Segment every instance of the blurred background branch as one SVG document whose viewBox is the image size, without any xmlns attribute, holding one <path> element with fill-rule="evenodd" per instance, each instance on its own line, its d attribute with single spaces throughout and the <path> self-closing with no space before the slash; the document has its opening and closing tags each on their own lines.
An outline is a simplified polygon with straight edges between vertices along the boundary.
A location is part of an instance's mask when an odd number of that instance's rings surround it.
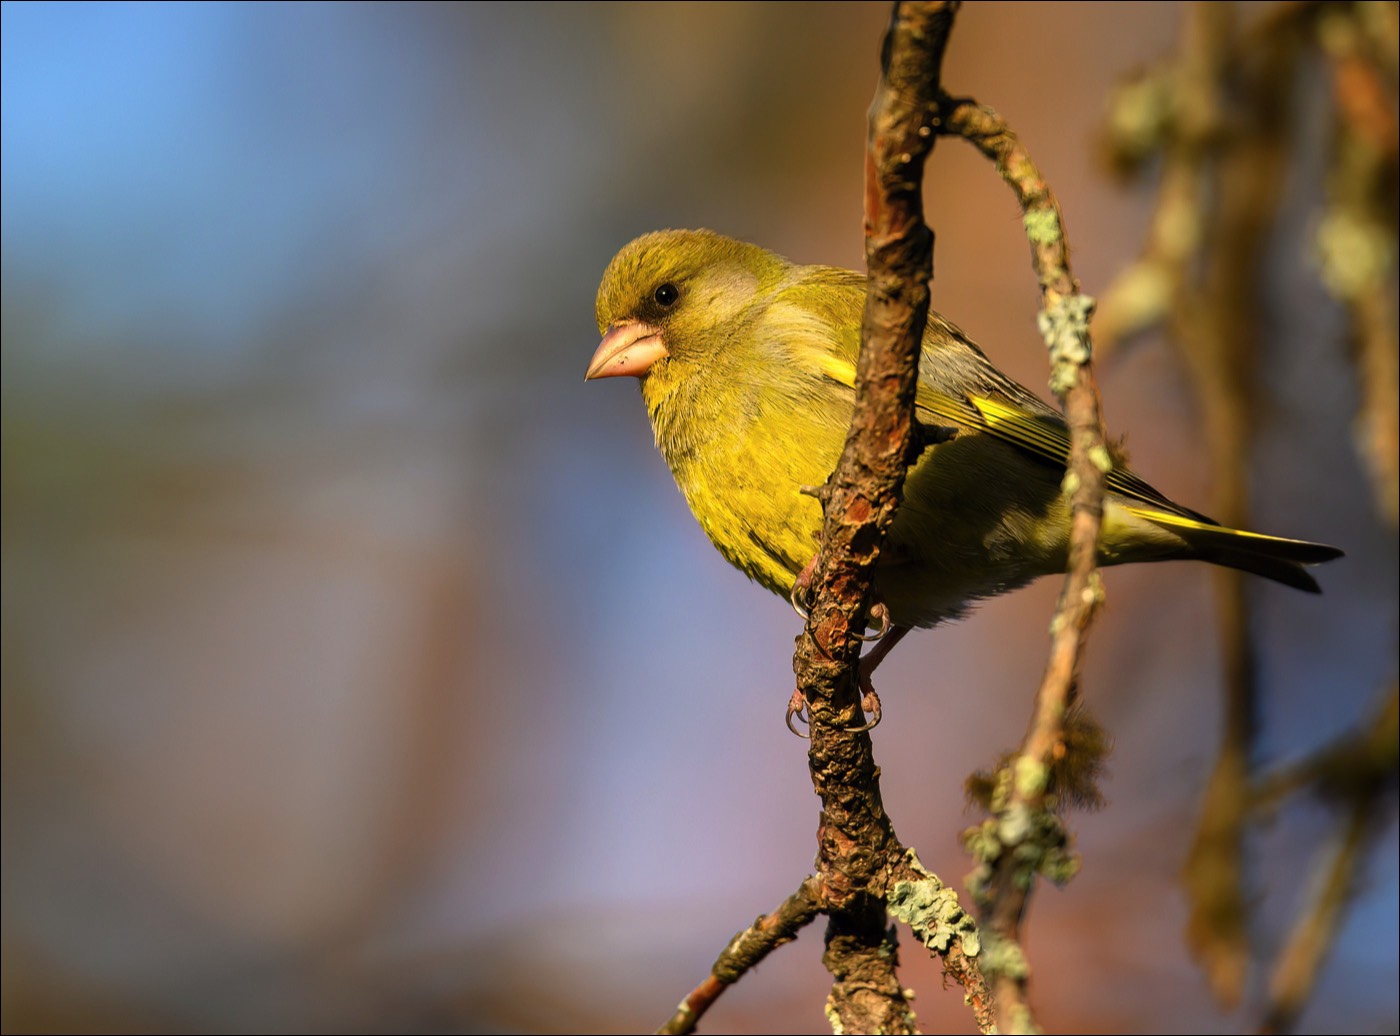
<svg viewBox="0 0 1400 1036">
<path fill-rule="evenodd" d="M 1320 280 L 1349 313 L 1355 376 L 1361 402 L 1355 422 L 1357 447 L 1370 472 L 1379 518 L 1396 525 L 1396 146 L 1395 3 L 1284 4 L 1248 27 L 1230 5 L 1194 3 L 1187 11 L 1178 54 L 1118 89 L 1111 103 L 1105 137 L 1110 165 L 1127 178 L 1156 172 L 1157 205 L 1145 249 L 1107 291 L 1097 328 L 1108 342 L 1118 342 L 1163 324 L 1193 380 L 1217 488 L 1210 512 L 1228 525 L 1251 528 L 1248 486 L 1269 386 L 1260 366 L 1273 361 L 1264 333 L 1269 249 L 1279 234 L 1280 209 L 1308 114 L 1301 91 L 1303 61 L 1320 57 L 1332 65 L 1332 153 L 1314 230 Z M 1256 953 L 1251 936 L 1250 904 L 1254 899 L 1247 847 L 1261 705 L 1251 590 L 1238 572 L 1214 572 L 1226 687 L 1222 745 L 1184 876 L 1193 904 L 1188 936 L 1217 994 L 1229 1006 L 1240 1000 Z M 1366 791 L 1342 808 L 1344 834 L 1320 896 L 1304 911 L 1273 976 L 1265 1012 L 1270 1030 L 1292 1025 L 1336 927 L 1366 833 L 1379 823 L 1373 800 L 1385 783 L 1367 779 Z M 1371 756 L 1355 755 L 1354 766 L 1366 767 Z M 1394 736 L 1381 711 L 1383 736 Z"/>
</svg>

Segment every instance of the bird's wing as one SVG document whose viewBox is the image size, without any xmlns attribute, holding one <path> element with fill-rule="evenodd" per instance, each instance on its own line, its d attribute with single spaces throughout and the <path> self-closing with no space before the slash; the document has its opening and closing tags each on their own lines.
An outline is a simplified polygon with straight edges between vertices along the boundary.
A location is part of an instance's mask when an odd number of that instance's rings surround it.
<svg viewBox="0 0 1400 1036">
<path fill-rule="evenodd" d="M 930 311 L 922 349 L 916 407 L 922 423 L 985 432 L 1059 467 L 1067 467 L 1070 448 L 1069 431 L 1060 412 L 999 370 L 957 326 Z M 825 377 L 849 389 L 854 388 L 865 287 L 864 276 L 830 267 L 807 267 L 796 270 L 795 285 L 821 288 L 793 298 L 781 296 L 769 314 L 784 313 L 781 325 L 790 344 L 795 345 L 804 363 L 814 364 Z M 1105 475 L 1108 489 L 1174 517 L 1214 527 L 1219 523 L 1174 502 L 1130 471 L 1115 449 L 1110 451 L 1113 468 Z"/>
<path fill-rule="evenodd" d="M 982 390 L 951 394 L 930 385 L 926 376 L 919 383 L 916 396 L 916 414 L 923 423 L 985 432 L 1057 466 L 1067 467 L 1070 450 L 1069 432 L 1061 416 L 1023 387 L 998 372 L 977 352 L 973 353 L 982 367 L 974 383 L 983 382 Z M 1188 521 L 1213 526 L 1217 523 L 1170 500 L 1113 457 L 1113 466 L 1106 476 L 1107 488 L 1119 494 Z M 848 388 L 854 389 L 855 366 L 847 357 L 826 353 L 819 360 L 823 375 Z"/>
<path fill-rule="evenodd" d="M 1068 428 L 1061 417 L 1029 413 L 1005 402 L 991 398 L 972 396 L 969 401 L 978 411 L 988 432 L 1067 467 L 1070 449 Z M 1133 473 L 1110 451 L 1113 466 L 1106 474 L 1105 482 L 1109 489 L 1131 499 L 1149 503 L 1175 516 L 1210 525 L 1218 524 L 1203 515 L 1177 504 Z"/>
</svg>

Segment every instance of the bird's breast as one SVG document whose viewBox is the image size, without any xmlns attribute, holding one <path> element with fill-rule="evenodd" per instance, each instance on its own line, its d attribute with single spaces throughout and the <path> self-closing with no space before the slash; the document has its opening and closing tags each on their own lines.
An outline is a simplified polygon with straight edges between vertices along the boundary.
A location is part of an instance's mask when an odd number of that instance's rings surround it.
<svg viewBox="0 0 1400 1036">
<path fill-rule="evenodd" d="M 816 552 L 821 519 L 820 504 L 801 489 L 823 483 L 839 456 L 840 438 L 792 404 L 751 393 L 747 398 L 733 398 L 722 408 L 677 415 L 665 406 L 652 414 L 657 443 L 696 520 L 723 556 L 755 580 L 777 593 L 788 594 L 795 576 Z"/>
</svg>

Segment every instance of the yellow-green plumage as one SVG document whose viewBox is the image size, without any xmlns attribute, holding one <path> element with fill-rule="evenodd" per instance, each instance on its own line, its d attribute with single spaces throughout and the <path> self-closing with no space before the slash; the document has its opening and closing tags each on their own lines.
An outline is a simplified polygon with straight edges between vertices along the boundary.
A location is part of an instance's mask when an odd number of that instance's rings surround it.
<svg viewBox="0 0 1400 1036">
<path fill-rule="evenodd" d="M 636 374 L 659 447 L 703 530 L 728 560 L 763 585 L 784 596 L 817 549 L 821 506 L 801 488 L 822 484 L 835 466 L 849 426 L 865 286 L 865 276 L 829 267 L 795 265 L 763 249 L 705 231 L 664 231 L 640 237 L 619 251 L 604 275 L 597 299 L 598 326 L 609 333 L 588 375 Z M 897 626 L 926 626 L 962 613 L 968 604 L 1065 568 L 1069 509 L 1062 488 L 1068 434 L 1059 413 L 998 371 L 956 327 L 930 313 L 920 368 L 916 416 L 924 424 L 957 430 L 954 438 L 926 450 L 910 472 L 875 582 Z M 1302 589 L 1318 589 L 1301 566 L 1337 557 L 1341 551 L 1322 545 L 1229 530 L 1170 501 L 1119 464 L 1111 473 L 1100 546 L 1103 564 L 1195 557 L 1255 572 Z"/>
</svg>

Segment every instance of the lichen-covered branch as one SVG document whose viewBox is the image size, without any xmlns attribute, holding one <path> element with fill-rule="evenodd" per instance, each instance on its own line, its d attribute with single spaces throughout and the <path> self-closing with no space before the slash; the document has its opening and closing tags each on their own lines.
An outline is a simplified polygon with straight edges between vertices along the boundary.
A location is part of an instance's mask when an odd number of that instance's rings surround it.
<svg viewBox="0 0 1400 1036">
<path fill-rule="evenodd" d="M 1103 595 L 1095 564 L 1103 504 L 1104 476 L 1110 465 L 1097 386 L 1093 377 L 1088 323 L 1093 301 L 1080 293 L 1070 268 L 1068 245 L 1056 201 L 1032 159 L 1010 128 L 994 111 L 967 100 L 949 103 L 944 132 L 965 138 L 991 159 L 1020 202 L 1042 296 L 1040 327 L 1051 356 L 1051 386 L 1063 405 L 1072 441 L 1066 480 L 1072 507 L 1068 571 L 1052 623 L 1050 657 L 1036 697 L 1032 720 L 1018 753 L 999 776 L 994 820 L 975 831 L 969 843 L 980 864 L 973 880 L 983 917 L 983 968 L 993 989 L 999 1032 L 1036 1031 L 1026 994 L 1030 971 L 1020 947 L 1021 924 L 1036 874 L 1063 881 L 1074 871 L 1066 834 L 1056 811 L 1055 773 L 1065 771 L 1070 734 L 1065 721 L 1073 714 L 1079 665 L 1087 632 Z"/>
<path fill-rule="evenodd" d="M 922 866 L 913 850 L 907 850 L 902 858 L 894 862 L 887 876 L 887 907 L 890 915 L 908 926 L 929 951 L 942 959 L 945 973 L 961 986 L 980 1031 L 989 1032 L 995 1028 L 995 1014 L 990 990 L 980 968 L 981 940 L 975 921 L 963 908 L 955 891 Z"/>
</svg>

